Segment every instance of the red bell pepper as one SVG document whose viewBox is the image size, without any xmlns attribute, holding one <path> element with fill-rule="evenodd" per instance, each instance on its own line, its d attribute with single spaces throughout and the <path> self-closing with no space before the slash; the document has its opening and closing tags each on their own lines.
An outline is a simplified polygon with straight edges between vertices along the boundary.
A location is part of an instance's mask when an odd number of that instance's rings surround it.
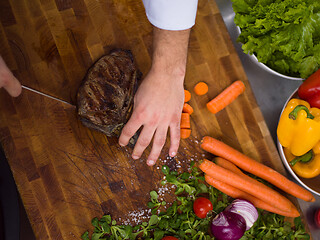
<svg viewBox="0 0 320 240">
<path fill-rule="evenodd" d="M 318 69 L 318 70 L 305 80 L 300 86 L 298 90 L 298 94 L 299 98 L 304 100 L 308 102 L 312 108 L 313 107 L 320 108 L 320 69 Z"/>
</svg>

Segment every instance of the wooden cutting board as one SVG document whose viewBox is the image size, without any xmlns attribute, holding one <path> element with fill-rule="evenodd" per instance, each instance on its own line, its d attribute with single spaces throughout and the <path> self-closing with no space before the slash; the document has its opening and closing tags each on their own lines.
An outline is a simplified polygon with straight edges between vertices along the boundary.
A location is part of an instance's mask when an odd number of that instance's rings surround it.
<svg viewBox="0 0 320 240">
<path fill-rule="evenodd" d="M 109 213 L 120 222 L 135 222 L 137 217 L 143 219 L 150 191 L 159 189 L 162 177 L 161 166 L 166 163 L 173 169 L 186 169 L 191 161 L 201 160 L 205 153 L 200 150 L 199 143 L 204 135 L 209 135 L 217 138 L 257 160 L 283 173 L 284 169 L 239 59 L 230 39 L 219 11 L 214 1 L 200 0 L 198 10 L 196 24 L 191 33 L 185 88 L 191 91 L 192 97 L 190 103 L 195 110 L 191 118 L 192 137 L 181 141 L 178 157 L 172 158 L 168 157 L 168 143 L 155 167 L 148 167 L 145 163 L 149 148 L 140 160 L 133 160 L 130 156 L 132 149 L 128 147 L 120 147 L 115 138 L 109 138 L 98 132 L 86 128 L 79 121 L 74 107 L 25 90 L 18 98 L 11 98 L 2 88 L 0 92 L 0 141 L 4 149 L 29 218 L 37 239 L 78 239 L 84 231 L 91 228 L 91 219 Z M 146 18 L 142 2 L 134 0 L 35 0 L 23 1 L 2 0 L 0 4 L 0 53 L 19 80 L 25 85 L 74 104 L 77 90 L 88 68 L 101 56 L 114 48 L 131 49 L 139 68 L 145 76 L 151 64 L 152 34 L 152 27 Z M 247 87 L 245 93 L 225 109 L 215 115 L 207 111 L 205 104 L 231 83 L 240 78 Z M 209 86 L 209 93 L 203 96 L 196 96 L 191 89 L 199 81 L 207 82 Z"/>
</svg>

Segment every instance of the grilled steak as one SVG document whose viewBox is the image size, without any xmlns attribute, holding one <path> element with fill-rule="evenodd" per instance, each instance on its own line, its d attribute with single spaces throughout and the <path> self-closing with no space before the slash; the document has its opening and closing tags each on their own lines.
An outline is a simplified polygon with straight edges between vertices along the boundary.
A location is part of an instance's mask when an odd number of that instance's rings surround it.
<svg viewBox="0 0 320 240">
<path fill-rule="evenodd" d="M 141 72 L 136 68 L 131 51 L 118 49 L 111 51 L 111 53 L 100 58 L 88 71 L 77 93 L 77 102 L 78 114 L 83 124 L 88 127 L 102 132 L 109 136 L 119 136 L 121 130 L 123 126 L 128 120 L 131 114 L 133 103 L 133 98 L 137 87 L 137 83 L 141 76 Z"/>
</svg>

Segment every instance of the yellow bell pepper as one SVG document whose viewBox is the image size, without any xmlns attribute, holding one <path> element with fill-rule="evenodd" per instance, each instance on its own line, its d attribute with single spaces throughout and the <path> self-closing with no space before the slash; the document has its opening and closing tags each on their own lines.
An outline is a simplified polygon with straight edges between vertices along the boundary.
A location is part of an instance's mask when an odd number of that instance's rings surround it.
<svg viewBox="0 0 320 240">
<path fill-rule="evenodd" d="M 293 155 L 298 156 L 302 156 L 314 147 L 320 139 L 320 109 L 316 108 L 310 108 L 310 105 L 306 101 L 294 98 L 289 101 L 282 114 L 279 121 L 277 129 L 277 134 L 280 144 L 284 147 L 289 149 Z"/>
<path fill-rule="evenodd" d="M 290 151 L 288 148 L 284 148 L 284 152 L 287 160 L 295 173 L 299 176 L 305 178 L 312 178 L 318 176 L 320 173 L 320 140 L 314 147 L 313 149 L 308 152 L 304 155 L 299 157 L 294 156 Z"/>
</svg>

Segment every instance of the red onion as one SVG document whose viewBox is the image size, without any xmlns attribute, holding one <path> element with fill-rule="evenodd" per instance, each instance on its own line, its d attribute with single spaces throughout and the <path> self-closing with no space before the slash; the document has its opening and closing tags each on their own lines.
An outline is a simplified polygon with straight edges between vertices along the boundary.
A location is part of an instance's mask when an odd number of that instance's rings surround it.
<svg viewBox="0 0 320 240">
<path fill-rule="evenodd" d="M 245 231 L 246 227 L 246 223 L 244 218 L 240 215 L 236 213 L 228 211 L 224 211 L 220 213 L 212 220 L 211 225 L 211 231 L 214 237 L 218 240 L 236 240 L 240 239 L 243 235 Z"/>
<path fill-rule="evenodd" d="M 245 219 L 246 223 L 246 230 L 250 229 L 258 217 L 258 212 L 254 205 L 250 202 L 246 200 L 240 199 L 236 199 L 224 210 L 239 214 L 240 215 Z"/>
</svg>

